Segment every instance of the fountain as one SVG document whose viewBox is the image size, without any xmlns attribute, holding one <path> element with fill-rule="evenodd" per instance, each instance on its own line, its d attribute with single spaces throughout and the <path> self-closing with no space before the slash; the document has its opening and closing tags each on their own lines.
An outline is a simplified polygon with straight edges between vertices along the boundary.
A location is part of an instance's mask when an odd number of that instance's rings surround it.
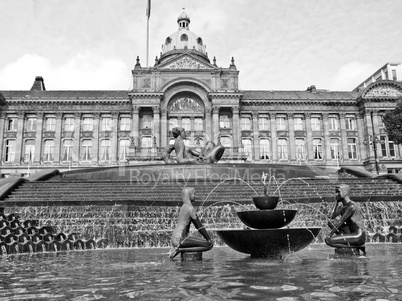
<svg viewBox="0 0 402 301">
<path fill-rule="evenodd" d="M 251 255 L 252 258 L 281 258 L 290 253 L 298 251 L 308 246 L 316 237 L 321 229 L 317 227 L 305 228 L 292 228 L 286 227 L 296 216 L 297 210 L 275 209 L 278 200 L 272 198 L 272 202 L 265 203 L 266 206 L 273 209 L 262 209 L 261 203 L 257 203 L 260 210 L 240 211 L 236 213 L 244 224 L 253 229 L 233 229 L 217 230 L 216 232 L 221 239 L 230 247 L 237 251 Z"/>
</svg>

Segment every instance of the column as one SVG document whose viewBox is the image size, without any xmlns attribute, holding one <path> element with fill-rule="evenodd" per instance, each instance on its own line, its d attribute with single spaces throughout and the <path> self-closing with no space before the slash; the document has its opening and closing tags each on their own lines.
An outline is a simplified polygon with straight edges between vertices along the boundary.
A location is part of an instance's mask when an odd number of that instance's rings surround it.
<svg viewBox="0 0 402 301">
<path fill-rule="evenodd" d="M 344 113 L 340 113 L 340 119 L 341 137 L 341 142 L 342 152 L 341 161 L 350 159 L 348 157 L 347 132 L 346 134 L 346 118 L 345 120 L 346 114 Z"/>
<path fill-rule="evenodd" d="M 236 147 L 240 147 L 240 121 L 239 106 L 234 106 L 232 107 L 233 129 L 233 145 Z"/>
<path fill-rule="evenodd" d="M 210 109 L 205 109 L 205 134 L 206 138 L 205 142 L 214 140 L 213 139 L 212 128 L 212 120 L 211 116 L 212 110 Z"/>
<path fill-rule="evenodd" d="M 306 125 L 306 133 L 307 151 L 307 160 L 314 160 L 313 145 L 312 137 L 311 118 L 311 113 L 305 113 Z"/>
<path fill-rule="evenodd" d="M 139 146 L 139 115 L 140 107 L 138 106 L 133 106 L 132 121 L 132 131 L 131 135 L 133 138 L 134 143 L 136 148 L 140 147 Z"/>
<path fill-rule="evenodd" d="M 158 145 L 156 146 L 160 147 L 160 107 L 158 106 L 154 106 L 153 108 L 152 106 L 153 112 L 153 120 L 154 118 L 153 127 L 154 125 L 153 131 L 153 135 Z"/>
<path fill-rule="evenodd" d="M 24 143 L 23 138 L 24 122 L 25 112 L 18 112 L 18 122 L 17 126 L 16 143 L 16 151 L 15 160 L 14 162 L 19 165 L 21 163 L 21 159 L 23 155 L 23 149 Z"/>
<path fill-rule="evenodd" d="M 275 120 L 276 114 L 274 113 L 270 113 L 270 119 L 271 135 L 272 153 L 272 161 L 275 162 L 277 161 L 277 142 L 276 123 L 276 118 Z"/>
<path fill-rule="evenodd" d="M 366 138 L 365 136 L 366 136 L 364 132 L 364 114 L 360 113 L 357 116 L 358 137 L 358 145 L 359 155 L 358 157 L 360 162 L 362 162 L 364 158 L 368 157 L 367 156 L 366 149 L 364 143 L 363 143 Z"/>
<path fill-rule="evenodd" d="M 2 144 L 4 144 L 4 140 L 5 124 L 6 116 L 5 112 L 1 112 L 0 119 L 0 162 L 2 162 L 4 158 L 3 159 L 3 154 L 5 146 Z"/>
<path fill-rule="evenodd" d="M 92 148 L 93 150 L 92 155 L 93 153 L 92 163 L 98 163 L 99 157 L 99 128 L 100 112 L 99 114 L 98 112 L 93 114 L 93 140 Z"/>
<path fill-rule="evenodd" d="M 55 140 L 54 149 L 54 163 L 60 163 L 61 143 L 61 138 L 62 122 L 62 118 L 63 114 L 60 112 L 58 112 L 54 115 L 56 115 L 55 134 L 54 133 L 55 137 L 54 142 Z"/>
<path fill-rule="evenodd" d="M 161 130 L 160 135 L 160 147 L 164 148 L 165 147 L 167 146 L 167 141 L 168 129 L 167 124 L 168 126 L 167 115 L 167 110 L 165 109 L 161 109 L 161 115 L 160 126 Z"/>
<path fill-rule="evenodd" d="M 328 117 L 329 117 L 328 113 L 323 113 L 323 122 L 324 138 L 324 142 L 323 140 L 325 151 L 324 150 L 325 157 L 325 161 L 328 162 L 331 160 L 330 144 L 329 127 L 329 121 Z"/>
<path fill-rule="evenodd" d="M 112 164 L 116 164 L 118 160 L 117 156 L 118 152 L 118 123 L 119 113 L 117 112 L 112 112 L 112 124 L 111 143 L 111 162 Z"/>
<path fill-rule="evenodd" d="M 378 137 L 379 139 L 379 119 L 380 117 L 378 113 L 378 110 L 373 110 L 372 112 L 373 134 L 373 142 L 376 137 L 374 137 L 374 135 Z M 377 150 L 377 156 L 378 162 L 382 157 L 381 144 L 379 143 L 378 142 L 375 146 Z"/>
<path fill-rule="evenodd" d="M 218 143 L 219 133 L 219 112 L 220 108 L 217 106 L 213 106 L 212 111 L 212 118 L 213 134 L 212 136 L 213 142 Z"/>
<path fill-rule="evenodd" d="M 289 113 L 287 114 L 288 122 L 289 129 L 288 131 L 289 135 L 290 157 L 290 161 L 296 161 L 296 150 L 295 141 L 294 122 L 294 113 Z"/>
<path fill-rule="evenodd" d="M 257 112 L 253 112 L 252 114 L 252 118 L 253 136 L 253 154 L 254 160 L 260 160 L 260 148 L 259 137 L 258 118 L 258 114 Z"/>
<path fill-rule="evenodd" d="M 79 160 L 79 155 L 80 155 L 79 151 L 81 136 L 80 138 L 81 126 L 81 113 L 79 112 L 77 112 L 73 115 L 75 115 L 74 134 L 73 146 L 72 153 L 72 161 L 74 162 L 78 162 Z"/>
<path fill-rule="evenodd" d="M 44 113 L 42 112 L 37 112 L 36 114 L 37 120 L 35 138 L 35 147 L 34 164 L 40 164 L 40 163 L 42 160 L 42 150 L 43 152 L 42 144 L 43 138 L 42 140 L 43 122 Z"/>
</svg>

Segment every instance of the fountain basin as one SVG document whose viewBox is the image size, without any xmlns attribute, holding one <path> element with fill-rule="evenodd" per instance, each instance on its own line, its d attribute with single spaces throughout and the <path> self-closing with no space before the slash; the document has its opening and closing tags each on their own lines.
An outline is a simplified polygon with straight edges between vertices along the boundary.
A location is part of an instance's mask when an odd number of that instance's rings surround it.
<svg viewBox="0 0 402 301">
<path fill-rule="evenodd" d="M 282 210 L 266 210 L 246 211 L 242 211 L 236 212 L 241 221 L 246 225 L 251 228 L 258 229 L 276 229 L 281 228 L 289 224 L 294 218 L 298 210 Z"/>
<path fill-rule="evenodd" d="M 249 254 L 254 258 L 282 258 L 285 254 L 298 251 L 308 246 L 313 241 L 320 231 L 322 229 L 313 227 L 311 228 L 274 229 L 254 230 L 217 230 L 216 232 L 221 239 L 231 248 L 239 252 Z"/>
<path fill-rule="evenodd" d="M 257 208 L 262 210 L 271 209 L 275 209 L 278 203 L 279 199 L 279 197 L 277 196 L 269 196 L 263 195 L 265 196 L 257 196 L 252 198 L 254 203 Z"/>
</svg>

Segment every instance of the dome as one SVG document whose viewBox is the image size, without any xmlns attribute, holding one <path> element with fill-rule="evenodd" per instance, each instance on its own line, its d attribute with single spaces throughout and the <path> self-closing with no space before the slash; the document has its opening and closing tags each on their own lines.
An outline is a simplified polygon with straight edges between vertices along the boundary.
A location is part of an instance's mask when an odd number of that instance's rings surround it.
<svg viewBox="0 0 402 301">
<path fill-rule="evenodd" d="M 191 31 L 189 29 L 190 18 L 187 13 L 183 11 L 178 17 L 177 22 L 179 26 L 177 31 L 166 38 L 162 46 L 161 60 L 169 56 L 176 54 L 182 53 L 187 51 L 200 56 L 207 60 L 209 63 L 209 60 L 207 56 L 206 47 L 203 42 L 203 39 Z"/>
</svg>

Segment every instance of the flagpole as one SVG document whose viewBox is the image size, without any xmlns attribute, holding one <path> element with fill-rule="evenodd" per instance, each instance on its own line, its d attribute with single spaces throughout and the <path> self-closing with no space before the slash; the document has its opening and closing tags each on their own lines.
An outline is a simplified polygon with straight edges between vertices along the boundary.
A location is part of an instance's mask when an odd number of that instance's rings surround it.
<svg viewBox="0 0 402 301">
<path fill-rule="evenodd" d="M 146 50 L 146 66 L 149 67 L 149 23 L 151 8 L 151 0 L 147 0 L 146 17 L 147 15 L 147 33 Z"/>
</svg>

